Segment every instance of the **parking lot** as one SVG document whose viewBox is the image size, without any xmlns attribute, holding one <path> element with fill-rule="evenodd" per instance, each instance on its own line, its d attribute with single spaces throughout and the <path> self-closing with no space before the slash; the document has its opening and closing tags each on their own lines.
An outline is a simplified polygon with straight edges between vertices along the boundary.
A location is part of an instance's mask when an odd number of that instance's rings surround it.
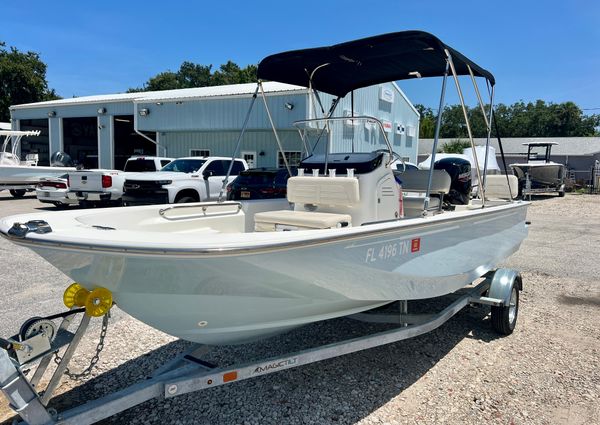
<svg viewBox="0 0 600 425">
<path fill-rule="evenodd" d="M 467 308 L 437 330 L 413 339 L 225 386 L 162 401 L 151 401 L 109 419 L 104 423 L 159 424 L 195 423 L 302 424 L 438 424 L 442 423 L 555 424 L 596 424 L 600 415 L 600 227 L 600 196 L 567 194 L 566 198 L 536 197 L 529 209 L 530 233 L 520 250 L 504 265 L 521 271 L 524 285 L 517 328 L 511 336 L 500 337 L 491 330 L 487 307 Z M 105 348 L 91 377 L 82 382 L 64 380 L 58 397 L 50 404 L 59 410 L 106 394 L 144 378 L 148 373 L 189 345 L 142 324 L 114 307 Z M 32 316 L 43 316 L 64 310 L 61 294 L 72 281 L 28 250 L 0 239 L 0 249 L 2 301 L 0 335 L 9 336 L 16 332 L 23 321 Z M 311 325 L 280 336 L 249 345 L 217 348 L 209 353 L 207 360 L 220 364 L 261 357 L 314 345 L 344 336 L 355 336 L 376 327 L 343 318 Z M 43 210 L 54 211 L 54 207 L 41 204 L 31 196 L 15 200 L 5 191 L 0 193 L 0 216 Z M 79 349 L 72 368 L 77 371 L 87 366 L 96 346 L 100 327 L 97 322 Z M 11 413 L 2 399 L 0 419 L 10 423 Z"/>
</svg>

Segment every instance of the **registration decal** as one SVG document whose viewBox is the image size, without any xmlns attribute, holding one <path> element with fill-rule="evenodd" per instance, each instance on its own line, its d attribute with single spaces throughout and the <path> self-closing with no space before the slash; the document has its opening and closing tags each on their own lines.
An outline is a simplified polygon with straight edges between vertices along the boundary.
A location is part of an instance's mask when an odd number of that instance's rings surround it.
<svg viewBox="0 0 600 425">
<path fill-rule="evenodd" d="M 415 253 L 420 251 L 421 243 L 421 237 L 418 238 L 408 239 L 390 243 L 385 243 L 379 246 L 371 247 L 366 250 L 365 263 L 372 263 L 378 261 L 383 261 L 392 259 L 403 255 Z"/>
<path fill-rule="evenodd" d="M 420 251 L 420 242 L 421 242 L 420 238 L 416 238 L 411 240 L 411 252 L 416 252 Z"/>
</svg>

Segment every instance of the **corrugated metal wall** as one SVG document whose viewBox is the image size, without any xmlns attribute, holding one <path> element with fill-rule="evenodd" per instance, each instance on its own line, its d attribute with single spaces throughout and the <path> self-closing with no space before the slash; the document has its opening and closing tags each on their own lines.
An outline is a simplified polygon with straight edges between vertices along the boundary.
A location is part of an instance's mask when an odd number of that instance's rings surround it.
<svg viewBox="0 0 600 425">
<path fill-rule="evenodd" d="M 166 148 L 168 156 L 175 157 L 189 156 L 192 149 L 200 149 L 209 150 L 212 156 L 232 156 L 240 131 L 213 131 L 211 132 L 173 132 L 160 134 L 160 144 Z M 257 167 L 276 167 L 278 150 L 275 138 L 271 130 L 256 131 L 252 130 L 245 133 L 241 142 L 240 151 L 256 151 Z M 297 131 L 291 130 L 277 131 L 285 151 L 303 151 L 302 142 Z"/>
<path fill-rule="evenodd" d="M 175 131 L 198 131 L 231 130 L 241 129 L 251 103 L 251 97 L 231 97 L 227 98 L 209 98 L 150 103 L 138 103 L 138 109 L 148 109 L 148 116 L 138 116 L 138 128 L 142 130 L 166 132 Z M 291 129 L 293 121 L 306 118 L 306 93 L 303 89 L 300 93 L 288 94 L 267 94 L 267 101 L 276 129 Z M 268 129 L 270 126 L 262 98 L 259 96 L 254 105 L 248 123 L 248 129 Z M 293 106 L 291 110 L 286 107 L 286 103 Z"/>
<path fill-rule="evenodd" d="M 354 108 L 352 108 L 352 101 L 350 93 L 341 100 L 336 109 L 335 116 L 349 115 L 351 110 L 354 109 L 354 116 L 365 115 L 372 116 L 382 121 L 389 121 L 392 125 L 392 130 L 386 134 L 395 152 L 413 162 L 417 160 L 419 121 L 419 115 L 394 83 L 387 83 L 354 91 Z M 363 152 L 386 148 L 386 144 L 379 130 L 367 129 L 363 123 L 355 127 L 344 125 L 343 136 L 332 141 L 332 152 L 349 152 L 354 142 L 354 150 Z M 394 93 L 392 102 L 381 100 L 380 92 L 383 87 Z M 321 95 L 324 105 L 329 106 L 333 100 L 333 96 Z M 403 133 L 396 130 L 397 126 L 404 128 Z"/>
</svg>

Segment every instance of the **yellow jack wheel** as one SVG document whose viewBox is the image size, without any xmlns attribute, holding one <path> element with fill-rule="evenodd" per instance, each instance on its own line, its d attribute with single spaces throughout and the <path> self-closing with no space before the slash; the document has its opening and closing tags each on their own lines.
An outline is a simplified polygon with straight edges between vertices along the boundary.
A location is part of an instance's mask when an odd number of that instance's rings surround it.
<svg viewBox="0 0 600 425">
<path fill-rule="evenodd" d="M 85 307 L 86 314 L 93 317 L 98 317 L 102 316 L 108 312 L 113 305 L 112 294 L 108 289 L 100 287 L 96 288 L 91 291 L 87 290 L 77 283 L 73 283 L 64 291 L 63 299 L 65 306 L 69 308 L 76 307 Z"/>
<path fill-rule="evenodd" d="M 93 317 L 98 317 L 102 316 L 108 312 L 112 306 L 113 301 L 112 298 L 112 293 L 106 288 L 99 287 L 92 290 L 87 297 L 85 304 L 86 314 Z"/>
<path fill-rule="evenodd" d="M 90 292 L 77 283 L 73 283 L 66 289 L 63 295 L 63 302 L 67 308 L 72 308 L 76 306 L 81 307 L 85 306 L 86 300 Z"/>
</svg>

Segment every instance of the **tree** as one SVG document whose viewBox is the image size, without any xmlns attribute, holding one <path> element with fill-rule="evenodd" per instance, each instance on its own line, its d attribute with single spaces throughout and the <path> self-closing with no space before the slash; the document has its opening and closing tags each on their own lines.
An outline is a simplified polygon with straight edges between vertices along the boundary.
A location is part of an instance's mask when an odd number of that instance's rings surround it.
<svg viewBox="0 0 600 425">
<path fill-rule="evenodd" d="M 421 104 L 416 104 L 415 107 L 420 114 L 419 137 L 422 138 L 434 138 L 435 127 L 436 123 L 436 117 L 433 113 L 433 110 Z"/>
<path fill-rule="evenodd" d="M 0 121 L 10 121 L 9 107 L 12 105 L 36 102 L 56 99 L 60 98 L 53 89 L 49 89 L 46 79 L 46 72 L 47 66 L 40 58 L 39 54 L 34 52 L 29 51 L 25 53 L 19 51 L 14 47 L 6 48 L 5 42 L 0 42 Z"/>
<path fill-rule="evenodd" d="M 580 108 L 573 102 L 565 102 L 560 104 L 548 103 L 542 100 L 527 103 L 520 101 L 508 106 L 503 104 L 498 104 L 495 108 L 495 116 L 500 132 L 500 137 L 579 137 L 599 135 L 600 115 L 592 115 L 586 116 Z M 461 105 L 452 105 L 445 108 L 442 117 L 442 126 L 440 130 L 440 138 L 468 138 L 468 133 Z M 467 113 L 471 127 L 473 137 L 487 137 L 487 130 L 481 109 L 477 106 L 472 108 L 467 107 Z M 421 137 L 433 137 L 433 130 L 426 133 L 421 132 Z M 485 105 L 486 110 L 490 105 Z"/>
<path fill-rule="evenodd" d="M 170 71 L 162 72 L 151 78 L 144 84 L 142 88 L 130 88 L 127 92 L 154 91 L 198 87 L 255 82 L 257 67 L 254 65 L 249 65 L 245 68 L 241 68 L 233 62 L 229 61 L 225 64 L 221 65 L 218 70 L 211 74 L 212 65 L 207 66 L 193 63 L 188 61 L 184 61 L 177 72 Z"/>
<path fill-rule="evenodd" d="M 465 148 L 471 148 L 471 144 L 468 140 L 454 139 L 449 142 L 444 144 L 442 148 L 441 147 L 441 152 L 445 153 L 449 153 L 462 154 Z"/>
</svg>

